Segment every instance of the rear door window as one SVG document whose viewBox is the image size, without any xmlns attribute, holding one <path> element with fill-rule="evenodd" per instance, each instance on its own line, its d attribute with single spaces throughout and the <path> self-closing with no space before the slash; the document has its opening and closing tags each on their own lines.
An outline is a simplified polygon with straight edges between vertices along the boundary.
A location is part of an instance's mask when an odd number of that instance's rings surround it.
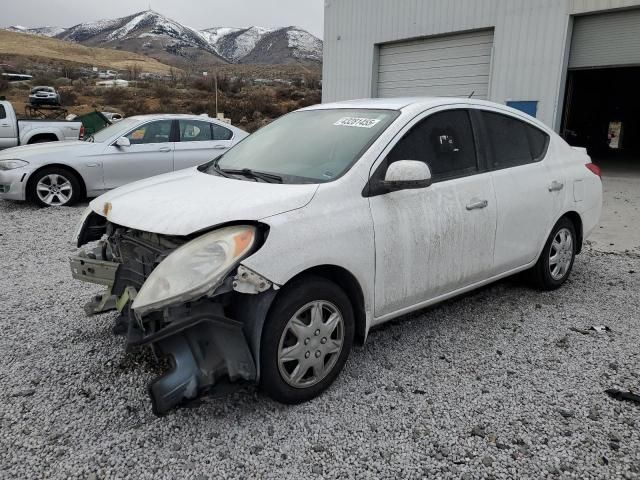
<svg viewBox="0 0 640 480">
<path fill-rule="evenodd" d="M 435 181 L 448 179 L 478 173 L 478 162 L 473 131 L 468 110 L 451 110 L 433 114 L 413 127 L 396 145 L 387 157 L 388 164 L 401 160 L 417 160 L 425 162 L 430 168 L 432 176 Z"/>
<path fill-rule="evenodd" d="M 150 122 L 139 127 L 125 136 L 130 140 L 132 145 L 142 144 L 165 143 L 170 142 L 172 124 L 172 120 L 162 120 L 160 121 Z"/>
<path fill-rule="evenodd" d="M 0 119 L 4 119 L 7 118 L 5 107 L 2 105 L 0 105 Z"/>
<path fill-rule="evenodd" d="M 533 163 L 542 160 L 545 156 L 549 141 L 549 136 L 537 128 L 515 118 L 497 113 L 483 111 L 482 115 L 486 130 L 488 144 L 490 148 L 490 169 L 505 169 Z"/>
</svg>

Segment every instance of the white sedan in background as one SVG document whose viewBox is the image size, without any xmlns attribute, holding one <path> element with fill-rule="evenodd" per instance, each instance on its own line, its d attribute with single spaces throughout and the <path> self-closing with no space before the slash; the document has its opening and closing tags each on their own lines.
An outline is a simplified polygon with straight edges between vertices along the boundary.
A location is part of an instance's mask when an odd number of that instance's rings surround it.
<svg viewBox="0 0 640 480">
<path fill-rule="evenodd" d="M 189 115 L 148 115 L 127 118 L 99 132 L 83 141 L 52 143 L 17 147 L 0 152 L 0 198 L 15 200 L 31 200 L 43 206 L 59 206 L 70 205 L 85 197 L 95 197 L 107 191 L 134 181 L 202 164 L 224 153 L 231 147 L 249 135 L 245 131 L 208 117 Z"/>
<path fill-rule="evenodd" d="M 215 390 L 227 380 L 258 383 L 273 399 L 294 404 L 316 397 L 332 383 L 344 365 L 354 340 L 364 341 L 371 327 L 526 270 L 540 288 L 553 290 L 565 283 L 584 240 L 598 223 L 602 206 L 602 187 L 598 169 L 583 150 L 572 148 L 549 128 L 529 116 L 504 106 L 473 99 L 371 99 L 321 105 L 292 113 L 261 129 L 214 162 L 129 185 L 92 201 L 78 232 L 77 246 L 102 239 L 92 256 L 82 253 L 70 261 L 74 278 L 109 286 L 104 300 L 116 300 L 119 307 L 118 332 L 126 333 L 129 346 L 150 345 L 173 359 L 175 368 L 150 386 L 155 413 L 164 413 L 184 401 Z M 104 301 L 91 311 L 95 312 L 115 303 Z"/>
</svg>

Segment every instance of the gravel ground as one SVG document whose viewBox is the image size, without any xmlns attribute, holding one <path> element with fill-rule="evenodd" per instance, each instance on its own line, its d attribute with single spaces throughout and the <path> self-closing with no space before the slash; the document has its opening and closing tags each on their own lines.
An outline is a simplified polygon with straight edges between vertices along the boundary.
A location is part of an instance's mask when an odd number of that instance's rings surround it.
<svg viewBox="0 0 640 480">
<path fill-rule="evenodd" d="M 122 340 L 109 333 L 113 313 L 87 320 L 81 306 L 97 289 L 71 279 L 66 258 L 75 251 L 69 240 L 83 207 L 41 210 L 31 206 L 0 201 L 0 328 L 0 478 L 356 478 L 640 478 L 640 405 L 609 399 L 603 391 L 611 387 L 640 390 L 640 257 L 589 252 L 579 257 L 571 281 L 559 292 L 540 294 L 512 279 L 374 331 L 366 347 L 355 349 L 341 377 L 326 395 L 305 405 L 289 407 L 276 404 L 251 388 L 158 418 L 152 416 L 145 385 L 158 371 L 148 354 L 124 354 Z M 608 324 L 611 332 L 582 334 L 569 329 Z"/>
</svg>

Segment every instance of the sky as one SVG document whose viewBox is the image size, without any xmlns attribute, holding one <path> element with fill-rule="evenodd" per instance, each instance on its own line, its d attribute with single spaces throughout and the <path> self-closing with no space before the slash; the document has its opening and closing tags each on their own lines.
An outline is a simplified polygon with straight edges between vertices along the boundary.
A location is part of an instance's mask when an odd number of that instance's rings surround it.
<svg viewBox="0 0 640 480">
<path fill-rule="evenodd" d="M 27 27 L 54 26 L 68 27 L 90 21 L 123 17 L 150 8 L 191 28 L 202 29 L 221 26 L 234 27 L 262 26 L 269 27 L 299 26 L 319 37 L 323 37 L 324 0 L 124 0 L 0 0 L 0 26 L 20 25 Z"/>
</svg>

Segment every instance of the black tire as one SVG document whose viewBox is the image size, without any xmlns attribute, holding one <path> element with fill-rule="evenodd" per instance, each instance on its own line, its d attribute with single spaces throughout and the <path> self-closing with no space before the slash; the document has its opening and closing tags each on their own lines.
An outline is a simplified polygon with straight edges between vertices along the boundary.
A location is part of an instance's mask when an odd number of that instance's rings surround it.
<svg viewBox="0 0 640 480">
<path fill-rule="evenodd" d="M 535 286 L 542 290 L 554 290 L 560 288 L 567 280 L 571 273 L 575 259 L 578 245 L 576 232 L 574 224 L 567 218 L 563 216 L 554 227 L 535 266 L 530 270 L 530 278 Z M 558 250 L 554 243 L 562 232 L 568 232 L 571 237 L 571 247 L 560 252 L 561 257 L 569 264 L 565 271 L 554 270 L 557 264 L 552 264 L 550 259 L 552 255 L 558 252 Z"/>
<path fill-rule="evenodd" d="M 37 172 L 29 181 L 28 190 L 28 198 L 38 205 L 43 207 L 58 206 L 69 206 L 79 201 L 82 196 L 81 184 L 76 174 L 66 169 L 55 167 L 47 167 Z M 41 191 L 38 191 L 41 183 L 46 186 L 51 184 L 52 190 L 49 192 L 52 193 L 51 201 L 47 203 L 45 194 Z M 57 178 L 57 183 L 54 185 L 52 178 Z"/>
<path fill-rule="evenodd" d="M 261 367 L 260 388 L 275 400 L 287 404 L 296 404 L 308 401 L 318 396 L 332 384 L 343 368 L 349 355 L 353 343 L 355 324 L 352 305 L 343 290 L 335 284 L 321 277 L 305 276 L 285 286 L 278 296 L 268 316 L 263 332 L 261 343 Z M 281 338 L 285 342 L 285 329 L 292 331 L 288 326 L 290 321 L 300 310 L 306 308 L 311 302 L 326 302 L 328 308 L 337 310 L 342 317 L 342 347 L 338 353 L 330 354 L 318 361 L 326 371 L 324 377 L 318 376 L 317 383 L 304 387 L 294 387 L 285 378 L 280 370 L 289 367 L 279 365 L 279 355 Z M 320 341 L 326 343 L 326 338 L 312 337 L 308 348 L 306 342 L 301 350 L 315 350 L 314 343 Z M 298 337 L 296 345 L 301 345 L 310 339 L 302 340 Z M 312 378 L 315 374 L 315 369 L 311 368 Z M 310 362 L 314 361 L 312 356 Z M 335 355 L 335 359 L 330 356 Z"/>
</svg>

